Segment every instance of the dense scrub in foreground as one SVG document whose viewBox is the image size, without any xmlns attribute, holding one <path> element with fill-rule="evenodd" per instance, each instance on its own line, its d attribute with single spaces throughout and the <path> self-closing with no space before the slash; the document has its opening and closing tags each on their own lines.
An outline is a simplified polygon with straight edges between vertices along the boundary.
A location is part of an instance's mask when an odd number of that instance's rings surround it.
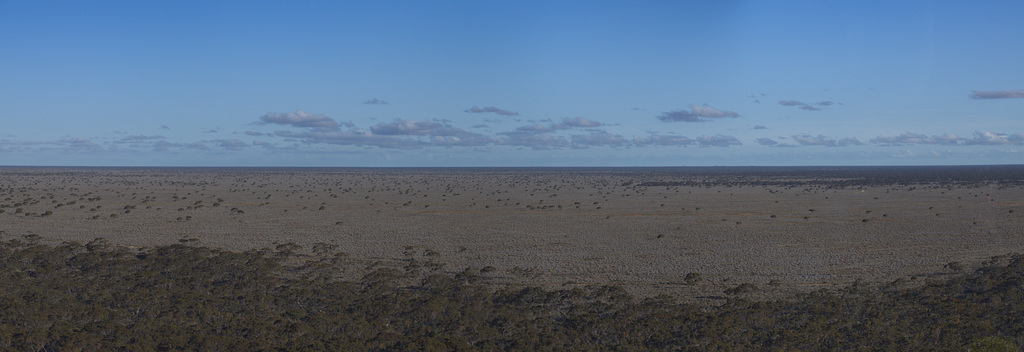
<svg viewBox="0 0 1024 352">
<path fill-rule="evenodd" d="M 411 260 L 406 270 L 380 269 L 354 282 L 337 279 L 347 264 L 342 256 L 297 256 L 294 246 L 242 253 L 182 245 L 136 250 L 113 246 L 100 239 L 84 245 L 70 242 L 55 246 L 36 244 L 29 240 L 0 241 L 0 349 L 27 350 L 413 350 L 847 350 L 963 350 L 972 344 L 998 351 L 1024 341 L 1024 255 L 996 258 L 972 273 L 924 280 L 923 284 L 854 285 L 840 291 L 819 291 L 783 301 L 757 302 L 735 298 L 718 307 L 680 304 L 666 297 L 635 299 L 616 286 L 553 291 L 529 287 L 493 287 L 480 283 L 480 269 L 444 274 L 428 263 Z"/>
</svg>

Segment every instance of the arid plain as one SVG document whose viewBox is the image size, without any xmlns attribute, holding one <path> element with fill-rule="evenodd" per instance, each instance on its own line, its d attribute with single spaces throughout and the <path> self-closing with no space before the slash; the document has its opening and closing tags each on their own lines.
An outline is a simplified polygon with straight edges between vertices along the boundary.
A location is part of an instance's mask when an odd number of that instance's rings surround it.
<svg viewBox="0 0 1024 352">
<path fill-rule="evenodd" d="M 499 168 L 440 169 L 321 168 L 0 168 L 0 235 L 1 239 L 30 238 L 45 242 L 108 240 L 114 244 L 139 248 L 177 244 L 237 250 L 289 250 L 309 257 L 342 255 L 352 279 L 381 267 L 408 268 L 411 263 L 446 272 L 475 271 L 495 285 L 535 285 L 551 288 L 611 284 L 620 285 L 638 296 L 667 294 L 686 299 L 716 301 L 741 284 L 750 283 L 750 296 L 782 298 L 797 292 L 847 285 L 855 281 L 880 282 L 908 280 L 974 267 L 993 256 L 1024 251 L 1024 166 L 994 167 L 842 168 Z"/>
</svg>

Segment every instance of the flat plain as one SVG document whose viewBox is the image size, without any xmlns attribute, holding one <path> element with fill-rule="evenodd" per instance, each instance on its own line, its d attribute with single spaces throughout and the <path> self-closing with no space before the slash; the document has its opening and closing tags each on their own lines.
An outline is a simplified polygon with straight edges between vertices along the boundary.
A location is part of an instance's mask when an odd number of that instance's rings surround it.
<svg viewBox="0 0 1024 352">
<path fill-rule="evenodd" d="M 494 285 L 532 285 L 553 288 L 593 285 L 620 285 L 639 297 L 666 294 L 689 300 L 718 301 L 730 289 L 746 283 L 750 295 L 763 298 L 786 297 L 794 293 L 845 286 L 857 280 L 877 282 L 917 278 L 975 267 L 993 256 L 1024 252 L 1024 166 L 969 167 L 721 168 L 81 168 L 2 167 L 0 171 L 0 239 L 31 238 L 46 242 L 78 241 L 84 244 L 97 238 L 135 248 L 180 244 L 235 250 L 290 250 L 305 256 L 345 256 L 346 274 L 356 278 L 380 267 L 408 268 L 411 263 L 446 272 L 479 271 Z"/>
</svg>

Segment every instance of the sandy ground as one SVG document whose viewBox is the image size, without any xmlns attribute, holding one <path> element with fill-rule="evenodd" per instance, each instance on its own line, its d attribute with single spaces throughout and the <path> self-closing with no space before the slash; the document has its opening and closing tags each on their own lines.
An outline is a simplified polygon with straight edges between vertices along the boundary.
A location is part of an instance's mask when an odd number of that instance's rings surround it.
<svg viewBox="0 0 1024 352">
<path fill-rule="evenodd" d="M 115 244 L 138 247 L 183 243 L 237 250 L 272 248 L 290 241 L 303 247 L 299 252 L 317 255 L 326 243 L 347 254 L 353 278 L 379 266 L 403 267 L 411 259 L 443 263 L 446 272 L 493 267 L 486 275 L 495 284 L 534 285 L 556 288 L 595 284 L 620 284 L 639 296 L 666 294 L 692 299 L 717 300 L 725 289 L 744 283 L 755 283 L 759 297 L 784 297 L 796 292 L 847 285 L 857 279 L 876 282 L 947 272 L 946 263 L 961 262 L 970 268 L 993 256 L 1024 251 L 1024 186 L 1003 183 L 937 184 L 898 183 L 833 186 L 813 176 L 713 175 L 632 169 L 198 169 L 0 168 L 0 238 L 11 239 L 33 234 L 50 243 L 68 240 L 86 243 L 100 236 Z M 703 280 L 686 282 L 689 273 L 699 273 Z"/>
</svg>

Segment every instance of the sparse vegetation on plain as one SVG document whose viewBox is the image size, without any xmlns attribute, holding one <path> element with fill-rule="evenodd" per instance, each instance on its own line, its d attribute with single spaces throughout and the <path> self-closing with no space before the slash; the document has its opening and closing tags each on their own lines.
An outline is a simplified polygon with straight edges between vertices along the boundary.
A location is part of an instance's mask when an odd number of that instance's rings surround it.
<svg viewBox="0 0 1024 352">
<path fill-rule="evenodd" d="M 67 239 L 84 243 L 100 235 L 119 245 L 146 247 L 174 244 L 185 235 L 206 246 L 237 251 L 274 247 L 275 243 L 293 242 L 305 247 L 324 242 L 346 249 L 354 260 L 394 267 L 402 266 L 401 248 L 411 245 L 434 250 L 448 267 L 494 267 L 506 281 L 558 289 L 567 283 L 577 286 L 619 284 L 638 296 L 719 297 L 724 290 L 746 281 L 762 288 L 753 294 L 766 298 L 849 284 L 857 280 L 882 281 L 946 271 L 943 265 L 956 261 L 970 269 L 989 257 L 1024 250 L 1024 222 L 1013 209 L 1024 203 L 1024 166 L 993 167 L 869 168 L 408 169 L 168 168 L 0 168 L 0 229 L 10 236 L 37 234 L 54 244 Z M 701 272 L 704 285 L 672 284 L 687 272 Z M 511 275 L 515 267 L 533 269 L 534 276 Z M 722 299 L 704 298 L 712 304 Z"/>
<path fill-rule="evenodd" d="M 561 346 L 562 341 L 599 345 L 611 337 L 550 334 L 578 328 L 612 332 L 610 317 L 636 324 L 665 318 L 678 330 L 633 332 L 637 336 L 613 338 L 623 348 L 736 348 L 741 343 L 776 343 L 766 335 L 746 336 L 720 324 L 785 336 L 857 326 L 873 316 L 870 309 L 854 314 L 792 304 L 859 302 L 865 307 L 895 300 L 894 292 L 923 299 L 918 292 L 936 283 L 964 289 L 941 297 L 957 304 L 981 304 L 961 282 L 975 276 L 980 268 L 1011 264 L 987 259 L 1024 251 L 1024 221 L 1014 209 L 1024 204 L 1024 166 L 950 168 L 865 168 L 417 169 L 201 169 L 0 168 L 0 241 L 6 241 L 11 280 L 31 279 L 48 270 L 71 276 L 84 273 L 67 261 L 96 260 L 116 267 L 168 253 L 201 262 L 210 258 L 245 258 L 277 268 L 259 274 L 290 289 L 270 289 L 256 297 L 274 302 L 271 296 L 307 284 L 314 293 L 340 287 L 360 295 L 368 282 L 387 282 L 389 302 L 482 302 L 496 310 L 537 309 L 530 321 L 510 321 L 502 329 L 536 329 L 544 337 L 524 345 L 490 341 L 493 331 L 452 322 L 428 336 L 462 336 L 471 348 Z M 952 322 L 926 335 L 880 342 L 877 347 L 912 343 L 927 349 L 941 341 L 949 348 L 1009 341 L 1019 345 L 1020 330 L 1004 318 L 985 318 L 962 332 L 949 333 Z M 807 316 L 802 322 L 744 314 L 751 310 L 777 314 L 784 306 L 793 317 L 810 308 L 853 320 L 819 321 Z M 680 345 L 712 330 L 680 330 L 695 319 L 732 335 L 716 344 Z M 52 294 L 64 304 L 97 303 L 99 293 L 64 295 L 43 284 L 36 299 Z M 253 277 L 232 264 L 213 274 L 221 286 L 236 279 Z M 601 313 L 584 322 L 563 319 L 569 306 Z M 440 286 L 475 292 L 471 298 L 444 293 L 434 298 L 428 278 Z M 107 285 L 147 285 L 137 274 L 126 273 Z M 824 345 L 771 336 L 799 349 L 818 349 Z M 190 309 L 168 308 L 177 319 L 198 319 Z M 1020 310 L 1017 305 L 998 305 L 1015 299 L 999 293 L 991 306 Z M 500 306 L 518 292 L 534 297 L 511 306 Z M 429 340 L 441 349 L 457 349 L 463 342 Z M 69 256 L 47 265 L 34 253 Z M 201 287 L 199 280 L 173 279 L 176 286 Z M 421 309 L 406 305 L 389 311 L 415 315 Z M 314 336 L 309 320 L 292 332 Z M 458 316 L 471 313 L 446 308 L 434 313 Z M 131 324 L 103 332 L 106 336 L 133 329 Z M 282 327 L 274 314 L 267 333 Z M 227 317 L 222 314 L 203 317 L 208 324 Z M 218 285 L 233 298 L 247 296 Z M 114 346 L 122 340 L 104 340 L 100 346 Z M 631 297 L 619 306 L 610 297 Z M 263 313 L 285 314 L 269 305 Z M 994 286 L 1012 288 L 1013 279 Z M 472 312 L 488 318 L 499 312 Z M 367 337 L 359 343 L 384 343 Z M 833 342 L 846 338 L 832 331 Z M 968 318 L 954 314 L 953 323 Z"/>
</svg>

